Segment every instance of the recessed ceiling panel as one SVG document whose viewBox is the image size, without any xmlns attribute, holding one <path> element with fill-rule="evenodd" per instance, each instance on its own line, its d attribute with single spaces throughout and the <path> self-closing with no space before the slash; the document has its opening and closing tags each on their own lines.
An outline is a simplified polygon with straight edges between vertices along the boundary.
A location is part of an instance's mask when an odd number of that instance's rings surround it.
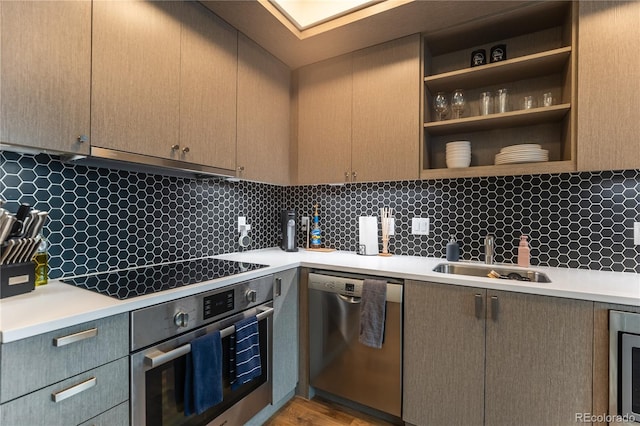
<svg viewBox="0 0 640 426">
<path fill-rule="evenodd" d="M 271 3 L 293 24 L 301 31 L 348 14 L 367 7 L 373 4 L 379 3 L 384 0 L 270 0 Z"/>
</svg>

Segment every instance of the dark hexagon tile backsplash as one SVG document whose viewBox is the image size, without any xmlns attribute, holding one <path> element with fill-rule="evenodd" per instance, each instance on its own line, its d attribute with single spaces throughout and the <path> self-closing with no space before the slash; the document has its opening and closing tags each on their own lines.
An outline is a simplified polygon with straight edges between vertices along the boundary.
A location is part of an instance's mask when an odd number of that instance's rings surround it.
<svg viewBox="0 0 640 426">
<path fill-rule="evenodd" d="M 240 251 L 238 243 L 237 216 L 246 216 L 253 229 L 249 232 L 253 242 L 250 248 L 262 248 L 276 246 L 278 239 L 278 212 L 282 204 L 282 187 L 246 182 L 230 182 L 218 180 L 196 180 L 87 167 L 63 163 L 48 155 L 24 155 L 3 151 L 0 155 L 0 198 L 7 200 L 7 208 L 14 213 L 17 209 L 18 201 L 30 204 L 33 208 L 51 212 L 44 232 L 50 244 L 50 277 L 54 278 L 206 256 L 216 254 Z"/>
<path fill-rule="evenodd" d="M 195 180 L 87 167 L 62 163 L 55 157 L 42 154 L 36 156 L 2 151 L 0 155 L 0 197 L 9 201 L 7 208 L 15 213 L 18 202 L 27 202 L 37 209 L 51 212 L 44 232 L 50 243 L 50 276 L 54 278 L 238 251 L 237 216 L 244 215 L 251 226 L 252 249 L 277 246 L 279 242 L 279 211 L 283 208 L 296 208 L 298 216 L 311 215 L 316 201 L 320 204 L 321 225 L 328 246 L 355 251 L 358 238 L 358 215 L 377 215 L 381 206 L 395 209 L 396 235 L 390 240 L 390 252 L 397 254 L 444 257 L 446 243 L 452 236 L 460 241 L 463 259 L 483 260 L 483 238 L 488 232 L 496 236 L 496 262 L 515 262 L 520 233 L 530 234 L 532 265 L 539 265 L 640 272 L 640 251 L 633 243 L 633 221 L 640 221 L 640 170 L 612 172 L 351 184 L 340 186 L 321 185 L 284 188 L 265 184 L 216 180 Z M 410 235 L 411 217 L 430 217 L 431 229 L 429 237 Z M 303 245 L 303 236 L 299 231 L 299 244 Z"/>
<path fill-rule="evenodd" d="M 531 243 L 531 264 L 536 265 L 634 272 L 640 272 L 640 249 L 633 244 L 633 223 L 640 220 L 640 170 L 630 170 L 621 172 L 611 172 L 455 179 L 382 183 L 365 183 L 340 186 L 289 187 L 285 198 L 300 216 L 313 214 L 313 204 L 318 201 L 322 227 L 328 247 L 356 251 L 358 244 L 358 215 L 379 215 L 380 207 L 391 207 L 395 210 L 396 235 L 391 237 L 389 251 L 396 254 L 439 257 L 445 257 L 445 247 L 451 237 L 460 243 L 462 258 L 466 260 L 484 260 L 484 238 L 488 233 L 496 236 L 495 261 L 502 263 L 516 263 L 519 238 L 521 234 L 529 235 Z M 429 217 L 431 233 L 427 236 L 411 235 L 411 217 Z M 305 241 L 300 237 L 299 245 Z"/>
</svg>

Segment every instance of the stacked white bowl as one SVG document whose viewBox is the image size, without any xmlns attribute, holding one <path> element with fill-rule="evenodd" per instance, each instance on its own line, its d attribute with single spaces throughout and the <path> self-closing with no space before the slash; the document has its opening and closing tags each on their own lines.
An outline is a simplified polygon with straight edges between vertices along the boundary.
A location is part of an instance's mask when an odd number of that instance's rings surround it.
<svg viewBox="0 0 640 426">
<path fill-rule="evenodd" d="M 471 150 L 470 141 L 454 141 L 446 144 L 446 163 L 448 168 L 460 168 L 469 167 L 471 162 Z"/>
</svg>

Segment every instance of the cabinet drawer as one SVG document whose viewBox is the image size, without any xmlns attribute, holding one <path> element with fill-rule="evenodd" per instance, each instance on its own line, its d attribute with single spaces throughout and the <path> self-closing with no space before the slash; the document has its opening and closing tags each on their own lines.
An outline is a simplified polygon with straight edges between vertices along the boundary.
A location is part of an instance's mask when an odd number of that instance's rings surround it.
<svg viewBox="0 0 640 426">
<path fill-rule="evenodd" d="M 129 426 L 129 403 L 127 401 L 79 425 L 80 426 Z"/>
<path fill-rule="evenodd" d="M 128 355 L 128 313 L 121 314 L 12 342 L 0 346 L 0 403 L 6 402 L 51 384 Z"/>
<path fill-rule="evenodd" d="M 124 357 L 118 360 L 70 378 L 0 406 L 0 424 L 11 425 L 50 426 L 57 425 L 66 426 L 79 424 L 127 400 L 128 396 L 128 357 Z"/>
</svg>

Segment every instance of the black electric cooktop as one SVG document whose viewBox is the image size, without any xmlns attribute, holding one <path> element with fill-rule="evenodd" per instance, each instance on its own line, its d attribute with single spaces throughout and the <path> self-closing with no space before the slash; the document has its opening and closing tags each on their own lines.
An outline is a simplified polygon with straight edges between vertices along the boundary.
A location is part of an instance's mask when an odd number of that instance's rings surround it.
<svg viewBox="0 0 640 426">
<path fill-rule="evenodd" d="M 239 262 L 220 259 L 207 258 L 195 260 L 183 261 L 175 263 L 136 268 L 127 270 L 108 272 L 61 280 L 62 282 L 120 299 L 126 299 L 170 289 L 199 283 L 266 267 L 266 265 Z"/>
</svg>

